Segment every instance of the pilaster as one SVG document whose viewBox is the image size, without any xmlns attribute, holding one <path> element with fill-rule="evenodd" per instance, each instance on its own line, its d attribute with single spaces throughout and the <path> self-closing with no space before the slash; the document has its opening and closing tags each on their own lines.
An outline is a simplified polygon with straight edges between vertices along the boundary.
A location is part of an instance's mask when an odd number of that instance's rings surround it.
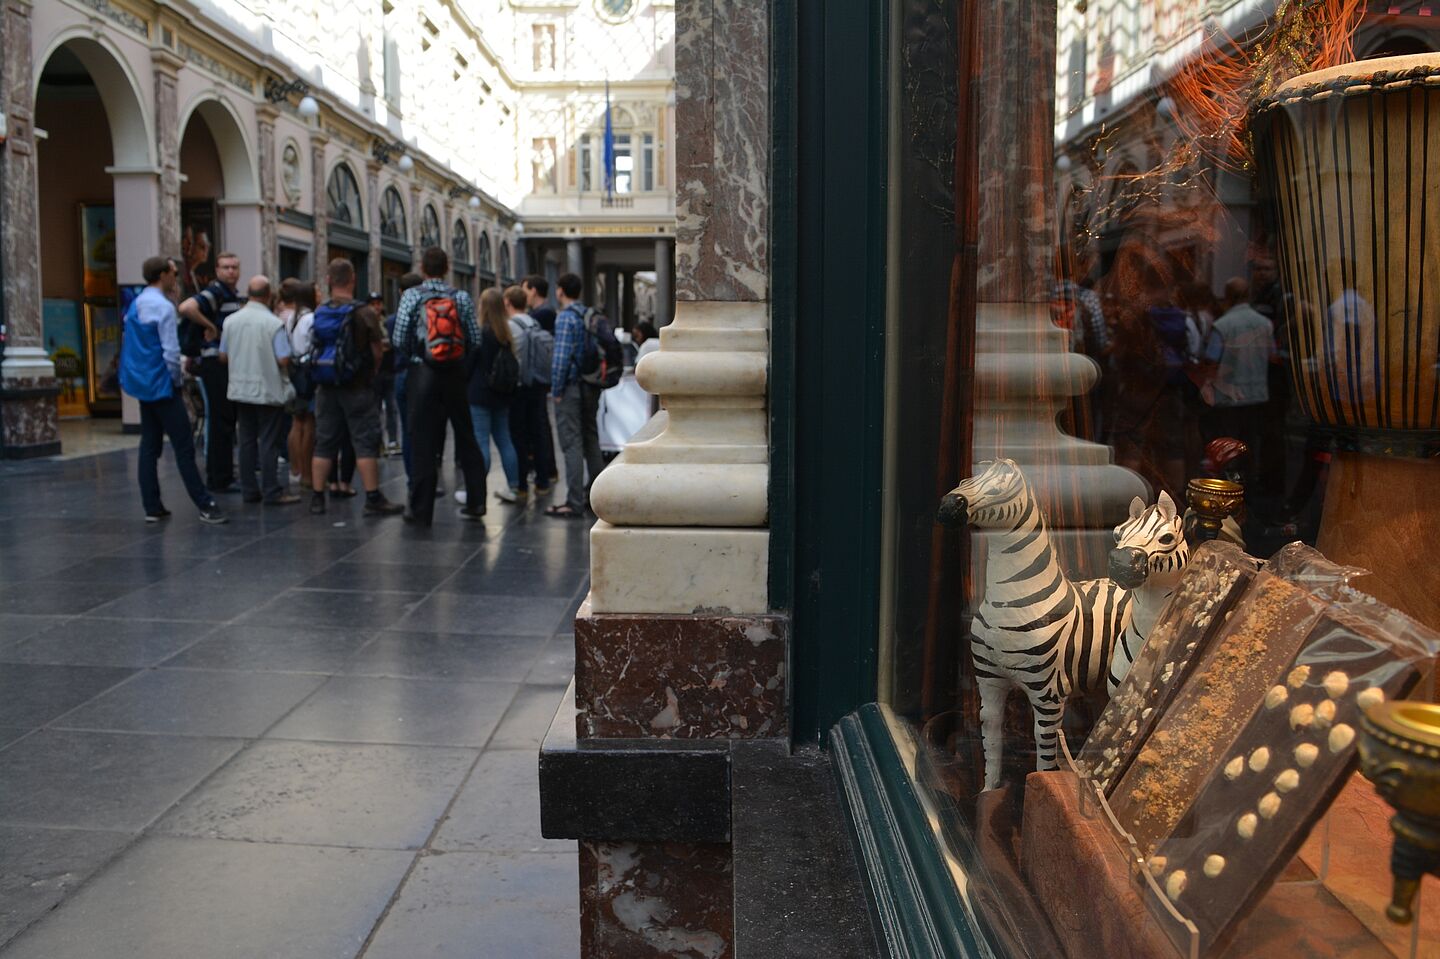
<svg viewBox="0 0 1440 959">
<path fill-rule="evenodd" d="M 155 122 L 160 180 L 158 211 L 158 233 L 160 254 L 180 260 L 182 256 L 181 196 L 178 100 L 178 72 L 184 61 L 174 51 L 158 45 L 151 50 L 154 84 Z"/>
<path fill-rule="evenodd" d="M 0 79 L 3 83 L 4 109 L 8 124 L 0 186 L 3 224 L 0 252 L 4 294 L 5 354 L 0 369 L 0 445 L 6 458 L 23 458 L 55 454 L 60 451 L 54 368 L 43 347 L 38 229 L 38 180 L 33 123 L 34 119 L 31 3 L 27 0 L 5 0 L 0 28 Z"/>
<path fill-rule="evenodd" d="M 379 174 L 382 164 L 372 159 L 366 163 L 366 209 L 368 213 L 368 224 L 369 242 L 367 275 L 372 289 L 379 289 L 381 281 L 381 238 L 379 208 Z M 357 295 L 365 295 L 369 291 L 357 291 Z"/>
<path fill-rule="evenodd" d="M 329 137 L 321 129 L 311 130 L 310 139 L 312 182 L 312 206 L 314 245 L 313 262 L 313 273 L 319 285 L 321 296 L 327 295 L 325 276 L 328 265 L 328 228 L 326 147 Z"/>
<path fill-rule="evenodd" d="M 420 243 L 421 231 L 421 191 L 418 183 L 412 183 L 410 187 L 410 200 L 407 218 L 407 223 L 410 234 L 409 242 L 411 246 L 413 259 L 412 268 L 415 272 L 419 272 L 421 267 L 421 260 L 424 251 Z"/>
<path fill-rule="evenodd" d="M 277 283 L 282 278 L 277 276 L 278 262 L 277 198 L 279 194 L 277 172 L 277 155 L 275 135 L 275 121 L 279 114 L 278 108 L 270 103 L 257 105 L 256 112 L 258 133 L 259 175 L 261 202 L 260 243 L 260 271 Z"/>
</svg>

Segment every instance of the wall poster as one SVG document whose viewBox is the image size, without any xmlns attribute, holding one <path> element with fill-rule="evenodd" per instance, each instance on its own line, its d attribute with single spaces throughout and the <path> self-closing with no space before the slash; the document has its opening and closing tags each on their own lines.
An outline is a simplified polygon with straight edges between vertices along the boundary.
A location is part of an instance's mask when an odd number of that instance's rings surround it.
<svg viewBox="0 0 1440 959">
<path fill-rule="evenodd" d="M 181 269 L 182 299 L 193 295 L 205 286 L 214 273 L 214 259 L 218 251 L 216 202 L 211 199 L 192 199 L 181 201 L 181 247 L 183 262 Z"/>
</svg>

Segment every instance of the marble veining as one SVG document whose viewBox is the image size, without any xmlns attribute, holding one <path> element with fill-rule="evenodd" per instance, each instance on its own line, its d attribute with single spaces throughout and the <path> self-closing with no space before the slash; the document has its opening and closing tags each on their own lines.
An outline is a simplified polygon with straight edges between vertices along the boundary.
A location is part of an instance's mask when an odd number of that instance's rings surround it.
<svg viewBox="0 0 1440 959">
<path fill-rule="evenodd" d="M 769 158 L 770 153 L 768 56 L 756 54 L 769 48 L 768 5 L 701 2 L 677 5 L 676 73 L 677 183 L 676 296 L 683 300 L 763 300 L 768 298 Z"/>
<path fill-rule="evenodd" d="M 733 955 L 733 866 L 729 844 L 698 844 L 607 842 L 580 841 L 581 907 L 581 953 L 588 959 L 731 959 Z"/>
<path fill-rule="evenodd" d="M 589 615 L 583 608 L 576 620 L 576 726 L 580 738 L 760 738 L 780 736 L 786 733 L 785 680 L 787 620 L 772 616 L 671 616 Z"/>
</svg>

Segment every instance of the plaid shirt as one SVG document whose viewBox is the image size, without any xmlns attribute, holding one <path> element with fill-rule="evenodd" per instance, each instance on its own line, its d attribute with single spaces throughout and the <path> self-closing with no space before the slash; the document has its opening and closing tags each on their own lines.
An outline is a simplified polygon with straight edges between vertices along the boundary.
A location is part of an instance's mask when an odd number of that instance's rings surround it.
<svg viewBox="0 0 1440 959">
<path fill-rule="evenodd" d="M 399 364 L 419 362 L 424 356 L 425 327 L 422 304 L 429 292 L 445 292 L 454 289 L 440 279 L 430 278 L 419 286 L 405 291 L 398 305 L 392 341 Z M 467 292 L 456 290 L 454 297 L 464 331 L 467 351 L 478 350 L 482 338 L 473 301 Z"/>
<path fill-rule="evenodd" d="M 1099 295 L 1093 290 L 1067 280 L 1057 285 L 1057 294 L 1062 297 L 1068 297 L 1077 301 L 1084 314 L 1084 329 L 1075 331 L 1084 335 L 1086 343 L 1093 352 L 1100 353 L 1109 349 L 1111 344 L 1110 334 Z"/>
<path fill-rule="evenodd" d="M 577 301 L 562 309 L 557 317 L 554 338 L 554 349 L 552 362 L 551 385 L 553 396 L 559 398 L 570 383 L 578 380 L 579 367 L 585 331 L 583 318 L 587 307 Z"/>
</svg>

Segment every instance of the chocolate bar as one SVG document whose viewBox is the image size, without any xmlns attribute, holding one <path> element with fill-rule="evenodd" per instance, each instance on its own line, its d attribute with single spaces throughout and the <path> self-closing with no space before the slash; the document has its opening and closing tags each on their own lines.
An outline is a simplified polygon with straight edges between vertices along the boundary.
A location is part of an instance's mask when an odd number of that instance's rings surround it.
<svg viewBox="0 0 1440 959">
<path fill-rule="evenodd" d="M 1202 783 L 1229 753 L 1244 720 L 1265 695 L 1280 665 L 1293 661 L 1305 637 L 1325 609 L 1323 602 L 1308 592 L 1268 572 L 1260 571 L 1213 641 L 1112 792 L 1109 802 L 1119 822 L 1134 838 L 1141 854 L 1149 856 L 1161 840 L 1173 834 Z"/>
<path fill-rule="evenodd" d="M 1142 743 L 1146 741 L 1253 578 L 1259 562 L 1232 545 L 1212 542 L 1197 549 L 1141 650 L 1088 737 L 1078 760 L 1107 797 L 1129 768 Z"/>
</svg>

